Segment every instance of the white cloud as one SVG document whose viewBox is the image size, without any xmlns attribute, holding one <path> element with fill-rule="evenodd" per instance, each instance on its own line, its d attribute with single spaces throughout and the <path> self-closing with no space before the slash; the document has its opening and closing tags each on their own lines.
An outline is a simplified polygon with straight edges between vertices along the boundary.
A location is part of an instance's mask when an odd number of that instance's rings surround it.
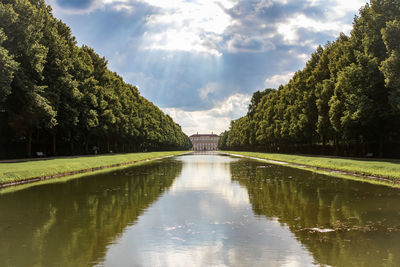
<svg viewBox="0 0 400 267">
<path fill-rule="evenodd" d="M 297 58 L 304 62 L 305 63 L 310 59 L 310 55 L 303 53 L 301 54 L 297 54 Z"/>
<path fill-rule="evenodd" d="M 207 98 L 209 94 L 215 92 L 217 89 L 217 83 L 212 83 L 214 82 L 210 83 L 209 83 L 205 86 L 199 89 L 199 94 L 200 98 L 204 100 L 205 99 Z"/>
<path fill-rule="evenodd" d="M 222 196 L 224 200 L 228 202 L 231 207 L 238 207 L 250 204 L 249 203 L 249 197 L 247 191 L 238 184 L 232 183 L 229 169 L 223 168 L 202 168 L 198 166 L 201 159 L 193 162 L 189 160 L 182 170 L 181 177 L 190 177 L 190 179 L 177 179 L 171 187 L 169 191 L 170 195 L 177 195 L 192 190 L 194 191 L 205 190 L 212 192 L 216 195 Z M 213 209 L 207 208 L 213 202 L 210 200 L 205 200 L 200 207 L 204 213 Z M 228 163 L 238 161 L 238 159 L 228 158 L 230 159 L 222 158 L 216 158 L 214 162 Z M 195 173 L 197 175 L 190 175 Z"/>
<path fill-rule="evenodd" d="M 336 0 L 336 5 L 334 5 L 334 9 L 337 16 L 344 16 L 348 13 L 350 12 L 353 13 L 357 11 L 367 3 L 369 3 L 369 0 L 350 0 L 352 1 L 346 0 Z"/>
<path fill-rule="evenodd" d="M 226 50 L 232 53 L 249 52 L 265 52 L 274 49 L 282 44 L 289 45 L 311 48 L 315 48 L 321 43 L 318 34 L 328 35 L 330 40 L 334 39 L 342 32 L 349 34 L 352 27 L 351 20 L 349 21 L 349 14 L 355 14 L 360 7 L 365 4 L 367 0 L 358 0 L 354 1 L 340 0 L 327 2 L 320 0 L 291 1 L 271 0 L 261 0 L 252 2 L 249 6 L 242 3 L 233 9 L 234 16 L 231 24 L 225 34 L 225 42 L 224 46 Z M 264 12 L 276 4 L 280 5 L 285 15 L 272 16 L 266 17 Z M 289 8 L 285 11 L 285 5 L 290 3 L 302 4 L 304 8 L 294 11 Z M 319 10 L 324 13 L 319 19 L 312 10 Z M 301 31 L 310 33 L 306 37 Z M 324 43 L 329 40 L 323 40 Z"/>
<path fill-rule="evenodd" d="M 318 20 L 308 16 L 304 11 L 290 15 L 287 20 L 284 16 L 271 23 L 266 22 L 262 15 L 264 9 L 268 9 L 275 4 L 285 5 L 295 1 L 267 0 L 252 1 L 253 9 L 245 11 L 234 16 L 227 11 L 235 7 L 241 1 L 237 0 L 170 0 L 166 1 L 154 0 L 97 0 L 84 9 L 76 9 L 60 8 L 55 0 L 47 0 L 56 8 L 68 13 L 89 13 L 96 9 L 102 9 L 111 8 L 117 11 L 131 13 L 138 2 L 150 5 L 155 8 L 156 12 L 146 18 L 147 31 L 143 36 L 143 49 L 153 50 L 180 51 L 203 53 L 220 57 L 225 50 L 232 53 L 249 52 L 263 52 L 274 49 L 277 44 L 272 41 L 277 34 L 281 36 L 286 44 L 307 46 L 299 35 L 299 29 L 305 29 L 317 33 L 324 33 L 336 37 L 340 32 L 349 33 L 352 26 L 344 17 L 350 13 L 356 13 L 359 8 L 365 4 L 368 0 L 337 0 L 328 4 L 321 0 L 306 0 L 302 2 L 310 7 L 317 6 L 325 6 L 326 14 L 323 19 Z M 239 32 L 226 32 L 228 28 L 233 26 L 233 30 L 246 30 Z M 242 22 L 253 22 L 245 26 Z"/>
<path fill-rule="evenodd" d="M 323 20 L 319 20 L 309 17 L 302 13 L 298 13 L 294 16 L 292 16 L 288 19 L 277 24 L 277 32 L 282 35 L 283 39 L 287 44 L 292 45 L 298 44 L 299 40 L 301 39 L 298 32 L 301 28 L 317 33 L 322 32 L 330 35 L 333 37 L 337 37 L 342 32 L 346 34 L 349 34 L 352 28 L 352 24 L 348 22 L 345 18 L 350 12 L 356 14 L 358 10 L 368 2 L 368 0 L 356 0 L 352 1 L 344 0 L 336 0 L 335 3 L 325 4 L 325 2 L 320 0 L 306 0 L 311 6 L 326 5 L 326 15 Z"/>
<path fill-rule="evenodd" d="M 330 9 L 335 12 L 333 12 L 333 16 L 345 16 L 348 12 L 354 13 L 367 3 L 369 3 L 369 0 L 350 0 L 352 1 L 346 0 L 335 0 L 333 3 L 329 2 Z M 306 3 L 307 2 L 312 6 L 324 5 L 327 2 L 324 0 L 306 0 Z"/>
<path fill-rule="evenodd" d="M 177 108 L 164 108 L 163 110 L 173 118 L 175 122 L 179 123 L 181 125 L 184 132 L 189 135 L 193 134 L 197 132 L 202 133 L 209 133 L 213 132 L 217 134 L 229 129 L 230 122 L 232 119 L 236 119 L 246 114 L 251 97 L 250 95 L 244 94 L 234 94 L 222 101 L 216 103 L 212 109 L 200 111 L 187 111 Z"/>
<path fill-rule="evenodd" d="M 283 85 L 287 84 L 289 80 L 293 77 L 294 73 L 295 72 L 286 72 L 288 73 L 274 75 L 266 79 L 264 85 L 268 88 L 276 88 L 280 86 L 278 85 Z"/>
<path fill-rule="evenodd" d="M 228 51 L 233 53 L 246 52 L 263 52 L 272 50 L 276 47 L 270 40 L 274 35 L 260 36 L 247 36 L 240 34 L 233 34 L 227 42 L 226 47 Z"/>
<path fill-rule="evenodd" d="M 329 34 L 334 37 L 338 35 L 341 32 L 349 32 L 352 26 L 343 22 L 337 21 L 322 21 L 313 19 L 303 14 L 297 14 L 297 15 L 277 24 L 277 29 L 278 33 L 282 35 L 284 41 L 291 45 L 297 44 L 300 38 L 298 31 L 303 28 L 314 32 L 323 32 Z"/>
<path fill-rule="evenodd" d="M 217 56 L 223 55 L 215 48 L 216 46 L 214 42 L 211 47 L 206 45 L 210 42 L 197 32 L 192 32 L 188 30 L 184 29 L 179 30 L 175 29 L 169 29 L 160 33 L 145 32 L 144 36 L 144 48 L 148 50 L 155 50 L 178 51 L 195 52 L 202 53 L 206 53 Z"/>
<path fill-rule="evenodd" d="M 123 3 L 120 3 L 113 6 L 113 8 L 117 11 L 124 11 L 130 13 L 133 11 L 133 6 Z"/>
<path fill-rule="evenodd" d="M 160 9 L 159 13 L 149 16 L 146 23 L 149 28 L 145 35 L 145 48 L 150 50 L 153 49 L 174 51 L 175 50 L 205 53 L 218 56 L 222 55 L 218 48 L 218 43 L 222 41 L 222 35 L 227 27 L 231 24 L 231 18 L 225 11 L 226 8 L 230 8 L 237 2 L 232 0 L 214 1 L 189 1 L 180 0 L 170 1 L 148 0 L 140 0 Z M 166 29 L 160 31 L 164 26 Z"/>
<path fill-rule="evenodd" d="M 295 49 L 291 49 L 289 50 L 288 50 L 287 54 L 291 56 L 291 58 L 296 58 L 305 64 L 310 58 L 311 55 L 309 54 L 304 53 L 300 53 Z M 309 45 L 312 46 L 313 50 L 316 50 L 318 47 L 318 45 L 312 45 L 310 42 Z"/>
</svg>

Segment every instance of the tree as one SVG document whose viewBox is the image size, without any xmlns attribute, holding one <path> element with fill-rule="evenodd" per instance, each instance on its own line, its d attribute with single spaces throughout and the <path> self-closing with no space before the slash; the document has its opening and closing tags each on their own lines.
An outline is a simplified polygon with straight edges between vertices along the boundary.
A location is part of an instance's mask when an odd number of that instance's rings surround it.
<svg viewBox="0 0 400 267">
<path fill-rule="evenodd" d="M 387 22 L 386 27 L 382 29 L 382 35 L 386 48 L 388 52 L 388 58 L 381 63 L 381 70 L 385 77 L 386 86 L 390 88 L 389 97 L 389 101 L 393 108 L 400 110 L 400 41 L 400 20 L 395 20 Z"/>
<path fill-rule="evenodd" d="M 267 88 L 260 92 L 261 91 L 256 91 L 253 95 L 250 102 L 248 109 L 248 113 L 246 113 L 250 116 L 253 116 L 257 107 L 261 100 L 264 96 L 269 94 L 275 91 L 275 89 Z"/>
<path fill-rule="evenodd" d="M 46 86 L 42 84 L 43 78 L 43 70 L 48 49 L 41 42 L 43 35 L 42 31 L 44 26 L 45 15 L 46 9 L 43 1 L 39 1 L 34 5 L 28 1 L 17 1 L 12 4 L 2 4 L 0 9 L 3 15 L 5 14 L 10 19 L 2 19 L 0 26 L 8 38 L 3 44 L 6 49 L 14 56 L 15 61 L 19 63 L 19 68 L 14 74 L 14 78 L 12 84 L 12 92 L 7 99 L 6 108 L 10 118 L 10 125 L 15 135 L 26 138 L 26 155 L 31 157 L 32 131 L 39 127 L 52 128 L 57 124 L 55 111 L 50 104 L 49 100 L 45 96 L 45 92 Z"/>
<path fill-rule="evenodd" d="M 19 65 L 13 58 L 9 53 L 8 50 L 1 46 L 1 45 L 7 38 L 2 29 L 0 27 L 0 112 L 4 112 L 4 103 L 7 98 L 12 92 L 11 84 L 13 80 L 14 74 L 17 70 Z"/>
</svg>

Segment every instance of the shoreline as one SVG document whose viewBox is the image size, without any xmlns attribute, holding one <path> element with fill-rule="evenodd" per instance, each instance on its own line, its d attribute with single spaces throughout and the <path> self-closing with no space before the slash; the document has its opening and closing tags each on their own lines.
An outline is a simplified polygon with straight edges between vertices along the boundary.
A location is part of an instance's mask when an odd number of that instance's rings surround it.
<svg viewBox="0 0 400 267">
<path fill-rule="evenodd" d="M 263 154 L 267 156 L 267 153 L 250 152 L 228 151 L 220 151 L 221 153 L 233 156 L 247 158 L 278 165 L 286 166 L 300 169 L 312 171 L 318 173 L 332 176 L 341 178 L 348 179 L 382 185 L 388 186 L 396 188 L 400 188 L 400 177 L 394 177 L 394 178 L 377 175 L 360 173 L 355 171 L 351 171 L 338 169 L 306 164 L 297 163 L 288 161 L 271 159 L 267 157 L 263 158 L 255 156 L 257 154 Z M 301 158 L 302 157 L 307 157 L 305 156 L 290 155 L 292 156 Z M 325 158 L 323 157 L 312 157 L 317 158 Z M 341 159 L 346 159 L 344 158 L 338 158 Z"/>
<path fill-rule="evenodd" d="M 88 174 L 103 170 L 121 167 L 127 167 L 130 165 L 162 159 L 181 155 L 189 153 L 187 151 L 174 151 L 170 152 L 150 152 L 150 157 L 145 158 L 126 162 L 115 163 L 108 165 L 97 166 L 81 169 L 73 170 L 62 172 L 48 173 L 48 174 L 30 177 L 17 179 L 12 181 L 1 181 L 2 176 L 0 179 L 0 189 L 15 186 L 44 181 L 65 177 L 72 176 L 79 174 Z M 167 155 L 151 157 L 151 153 L 162 153 Z M 86 156 L 80 157 L 73 157 L 73 159 L 78 160 Z M 100 155 L 99 157 L 109 157 L 111 156 L 104 156 Z M 41 162 L 40 160 L 35 160 L 35 162 Z M 42 160 L 44 162 L 49 159 Z M 119 155 L 113 155 L 112 157 Z M 67 157 L 62 159 L 68 159 Z M 20 163 L 14 163 L 19 165 Z M 2 164 L 7 164 L 6 162 Z M 131 155 L 136 153 L 132 153 Z"/>
</svg>

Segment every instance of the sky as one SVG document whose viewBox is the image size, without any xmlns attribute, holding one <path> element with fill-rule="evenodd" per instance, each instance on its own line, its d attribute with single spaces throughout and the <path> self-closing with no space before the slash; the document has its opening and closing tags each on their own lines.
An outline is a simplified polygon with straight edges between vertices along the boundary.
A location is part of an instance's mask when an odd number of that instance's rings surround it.
<svg viewBox="0 0 400 267">
<path fill-rule="evenodd" d="M 196 133 L 219 133 L 229 129 L 230 121 L 245 115 L 252 95 L 256 91 L 268 88 L 276 88 L 281 84 L 286 84 L 297 70 L 302 69 L 309 58 L 319 45 L 323 46 L 329 41 L 334 41 L 341 33 L 350 34 L 354 17 L 367 0 L 209 0 L 45 0 L 52 6 L 54 15 L 69 26 L 79 45 L 85 44 L 95 49 L 97 53 L 108 60 L 108 67 L 123 77 L 125 81 L 138 87 L 141 94 L 171 116 L 182 128 L 185 133 L 189 135 Z"/>
</svg>

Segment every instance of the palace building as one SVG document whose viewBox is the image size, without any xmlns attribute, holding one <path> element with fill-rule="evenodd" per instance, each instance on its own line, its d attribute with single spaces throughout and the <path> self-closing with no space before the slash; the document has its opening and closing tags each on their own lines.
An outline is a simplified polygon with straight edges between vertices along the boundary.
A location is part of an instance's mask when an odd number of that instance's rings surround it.
<svg viewBox="0 0 400 267">
<path fill-rule="evenodd" d="M 219 138 L 221 138 L 217 135 L 212 133 L 210 134 L 197 134 L 199 133 L 192 135 L 191 134 L 190 139 L 193 145 L 193 150 L 196 151 L 216 151 L 218 146 Z"/>
</svg>

